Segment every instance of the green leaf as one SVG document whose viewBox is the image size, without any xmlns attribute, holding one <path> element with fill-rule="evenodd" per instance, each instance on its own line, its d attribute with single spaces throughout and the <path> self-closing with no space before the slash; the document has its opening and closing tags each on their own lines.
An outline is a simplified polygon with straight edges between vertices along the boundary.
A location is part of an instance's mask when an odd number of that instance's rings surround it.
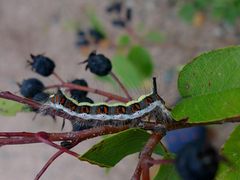
<svg viewBox="0 0 240 180">
<path fill-rule="evenodd" d="M 146 40 L 152 43 L 162 43 L 164 40 L 163 35 L 158 31 L 153 31 L 149 32 L 146 36 Z"/>
<path fill-rule="evenodd" d="M 195 9 L 193 5 L 191 4 L 184 4 L 181 8 L 178 13 L 181 19 L 185 21 L 190 23 L 190 21 L 191 23 L 195 14 Z"/>
<path fill-rule="evenodd" d="M 123 46 L 128 45 L 130 42 L 130 37 L 127 35 L 123 35 L 119 38 L 118 43 L 118 45 Z"/>
<path fill-rule="evenodd" d="M 128 58 L 121 55 L 116 55 L 113 59 L 112 63 L 113 65 L 113 72 L 115 72 L 123 85 L 126 87 L 131 88 L 135 87 L 134 88 L 142 86 L 142 82 L 143 78 L 140 71 L 137 68 L 134 64 L 132 64 Z"/>
<path fill-rule="evenodd" d="M 90 20 L 91 23 L 94 29 L 95 30 L 96 30 L 102 34 L 105 39 L 106 35 L 106 34 L 102 25 L 102 24 L 97 17 L 94 11 L 93 10 L 89 10 L 88 13 Z"/>
<path fill-rule="evenodd" d="M 153 67 L 152 59 L 146 48 L 142 47 L 143 46 L 135 46 L 133 47 L 132 47 L 128 55 L 128 58 L 131 64 L 138 70 L 138 74 L 143 78 L 147 78 L 151 76 L 153 71 L 154 65 Z"/>
<path fill-rule="evenodd" d="M 154 180 L 164 179 L 169 180 L 181 180 L 181 179 L 176 171 L 174 166 L 173 165 L 169 165 L 163 164 L 165 165 L 161 165 L 157 174 L 154 178 Z M 174 159 L 176 155 L 174 154 L 169 154 L 165 155 L 163 159 Z"/>
<path fill-rule="evenodd" d="M 224 179 L 235 180 L 240 179 L 239 168 L 240 170 L 240 155 L 239 151 L 240 147 L 240 143 L 239 139 L 240 135 L 240 125 L 238 125 L 234 131 L 232 133 L 226 142 L 223 146 L 221 150 L 222 150 L 221 155 L 227 159 L 230 163 L 231 165 L 221 162 L 218 170 L 216 179 L 219 180 L 226 180 Z"/>
<path fill-rule="evenodd" d="M 223 49 L 219 49 L 215 51 L 211 51 L 207 53 L 202 54 L 193 60 L 183 68 L 179 75 L 178 82 L 178 87 L 180 94 L 184 99 L 173 109 L 172 114 L 173 118 L 178 120 L 188 116 L 189 118 L 188 122 L 192 122 L 196 123 L 203 122 L 215 121 L 238 116 L 240 115 L 240 70 L 239 72 L 240 64 L 240 46 L 236 47 L 230 47 Z"/>
<path fill-rule="evenodd" d="M 21 103 L 10 100 L 5 99 L 1 98 L 0 99 L 0 115 L 3 116 L 15 116 L 16 114 L 17 113 L 22 111 L 22 110 L 25 105 Z"/>
<path fill-rule="evenodd" d="M 118 163 L 119 161 L 128 155 L 138 152 L 140 152 L 143 147 L 147 141 L 150 135 L 149 133 L 143 130 L 136 128 L 132 129 L 130 129 L 119 133 L 109 137 L 96 144 L 79 158 L 80 160 L 87 161 L 93 164 L 97 165 L 101 167 L 112 167 Z M 164 150 L 160 144 L 158 144 L 156 148 L 155 147 L 156 151 L 157 152 L 161 155 L 165 155 L 165 154 Z"/>
</svg>

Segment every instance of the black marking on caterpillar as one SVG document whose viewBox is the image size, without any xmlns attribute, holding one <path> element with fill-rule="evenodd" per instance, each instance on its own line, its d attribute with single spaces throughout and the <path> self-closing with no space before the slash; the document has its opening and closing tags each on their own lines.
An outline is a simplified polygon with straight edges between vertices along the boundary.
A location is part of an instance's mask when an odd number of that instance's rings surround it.
<svg viewBox="0 0 240 180">
<path fill-rule="evenodd" d="M 133 126 L 138 127 L 147 115 L 149 115 L 148 119 L 150 120 L 153 118 L 157 123 L 161 122 L 163 123 L 176 121 L 171 117 L 171 113 L 170 109 L 165 106 L 165 103 L 161 97 L 157 94 L 156 78 L 153 78 L 153 91 L 147 95 L 143 95 L 137 100 L 128 102 L 127 104 L 120 103 L 112 104 L 108 104 L 103 102 L 95 104 L 85 103 L 87 102 L 79 103 L 73 99 L 68 97 L 60 90 L 55 95 L 51 95 L 46 103 L 42 106 L 42 111 L 49 110 L 56 111 L 60 111 L 67 114 L 67 116 L 72 120 L 73 118 L 76 123 L 84 125 L 90 124 L 91 125 L 97 126 L 100 124 L 107 124 L 120 127 L 118 125 L 130 124 Z"/>
</svg>

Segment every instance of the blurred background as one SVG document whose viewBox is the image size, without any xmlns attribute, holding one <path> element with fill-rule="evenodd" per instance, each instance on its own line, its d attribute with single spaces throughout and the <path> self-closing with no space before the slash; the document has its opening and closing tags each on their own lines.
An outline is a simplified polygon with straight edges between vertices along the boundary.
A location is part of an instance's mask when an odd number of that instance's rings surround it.
<svg viewBox="0 0 240 180">
<path fill-rule="evenodd" d="M 95 0 L 67 0 L 53 1 L 44 0 L 38 1 L 16 0 L 0 0 L 0 81 L 0 91 L 8 91 L 20 95 L 17 84 L 28 78 L 37 78 L 49 86 L 61 83 L 53 76 L 45 78 L 31 71 L 31 67 L 27 66 L 27 60 L 30 60 L 30 53 L 34 55 L 43 54 L 53 60 L 56 65 L 55 72 L 65 81 L 71 81 L 76 78 L 85 79 L 90 87 L 124 96 L 116 84 L 111 84 L 109 78 L 101 80 L 85 69 L 85 65 L 76 64 L 86 60 L 91 51 L 97 50 L 97 53 L 103 54 L 113 62 L 113 70 L 130 89 L 130 94 L 135 98 L 151 90 L 151 77 L 156 76 L 158 84 L 158 91 L 169 106 L 173 106 L 179 99 L 177 87 L 177 80 L 178 74 L 182 67 L 192 59 L 204 52 L 233 45 L 239 45 L 240 39 L 240 0 L 223 1 L 217 0 L 151 0 L 147 1 L 141 0 L 112 1 L 108 0 L 99 1 Z M 0 148 L 0 179 L 33 179 L 47 161 L 57 150 L 44 144 L 32 144 L 30 145 L 22 145 L 4 146 Z M 137 154 L 126 157 L 106 174 L 104 169 L 76 159 L 68 155 L 64 154 L 55 161 L 43 175 L 41 179 L 130 179 L 137 163 Z M 37 132 L 43 130 L 47 132 L 60 132 L 62 124 L 62 119 L 58 118 L 56 123 L 48 116 L 38 115 L 33 122 L 34 113 L 18 113 L 16 117 L 0 117 L 0 131 L 11 132 Z M 207 133 L 209 138 L 213 141 L 215 146 L 219 149 L 237 124 L 228 124 L 220 126 L 211 126 Z M 100 137 L 80 144 L 72 150 L 82 154 L 102 138 Z M 147 61 L 148 68 L 132 70 L 142 58 Z M 88 94 L 96 102 L 103 101 L 104 97 Z M 63 131 L 71 131 L 71 125 L 68 121 Z M 135 64 L 125 64 L 132 58 Z M 130 68 L 123 72 L 125 66 Z M 157 172 L 157 167 L 151 169 Z"/>
</svg>

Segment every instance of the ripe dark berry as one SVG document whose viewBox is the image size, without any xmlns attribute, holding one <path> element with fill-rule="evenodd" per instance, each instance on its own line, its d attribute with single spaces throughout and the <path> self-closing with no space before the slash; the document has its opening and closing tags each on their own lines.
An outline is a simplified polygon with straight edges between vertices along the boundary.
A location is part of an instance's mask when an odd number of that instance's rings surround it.
<svg viewBox="0 0 240 180">
<path fill-rule="evenodd" d="M 211 146 L 208 141 L 201 139 L 203 140 L 198 140 L 191 142 L 181 149 L 178 154 L 175 161 L 175 165 L 176 169 L 181 177 L 185 180 L 213 180 L 218 169 L 219 159 L 219 157 L 217 153 Z"/>
<path fill-rule="evenodd" d="M 77 34 L 77 40 L 76 45 L 79 46 L 88 46 L 89 45 L 89 41 L 86 39 L 85 34 L 83 31 L 78 31 Z"/>
<path fill-rule="evenodd" d="M 71 90 L 70 92 L 72 96 L 79 97 L 81 98 L 82 97 L 86 96 L 88 92 L 87 91 L 77 90 Z M 87 82 L 83 79 L 76 79 L 74 80 L 70 83 L 75 84 L 88 87 L 88 86 Z"/>
<path fill-rule="evenodd" d="M 91 72 L 95 74 L 100 76 L 104 76 L 107 75 L 111 71 L 112 67 L 111 61 L 102 54 L 98 54 L 98 56 L 94 50 L 89 56 L 88 59 L 81 63 L 78 64 L 86 63 L 86 62 L 88 63 L 85 69 L 87 70 L 89 68 Z"/>
<path fill-rule="evenodd" d="M 29 78 L 31 79 L 24 80 L 21 86 L 20 93 L 25 97 L 29 98 L 33 98 L 35 94 L 40 93 L 44 88 L 44 86 L 42 82 L 37 79 L 33 78 Z"/>
<path fill-rule="evenodd" d="M 76 46 L 81 46 L 79 47 L 84 46 L 88 46 L 89 45 L 89 41 L 85 39 L 81 40 L 80 40 L 76 42 Z"/>
<path fill-rule="evenodd" d="M 104 39 L 104 35 L 100 32 L 96 30 L 92 29 L 89 31 L 89 32 L 92 37 L 94 38 L 95 42 L 99 42 L 100 40 Z"/>
<path fill-rule="evenodd" d="M 122 8 L 122 3 L 120 2 L 116 2 L 112 4 L 105 10 L 109 13 L 110 13 L 114 11 L 117 11 L 115 12 L 120 13 Z"/>
<path fill-rule="evenodd" d="M 113 26 L 114 26 L 123 27 L 121 28 L 125 27 L 125 22 L 121 20 L 113 20 L 112 22 Z"/>
<path fill-rule="evenodd" d="M 55 67 L 55 63 L 50 59 L 49 58 L 42 55 L 39 55 L 35 56 L 31 54 L 30 53 L 31 59 L 32 57 L 33 62 L 28 61 L 28 62 L 32 67 L 32 69 L 36 71 L 39 74 L 45 77 L 46 77 L 52 74 L 53 71 Z"/>
<path fill-rule="evenodd" d="M 33 101 L 37 102 L 41 104 L 43 104 L 48 101 L 49 95 L 49 94 L 42 92 L 40 92 L 36 94 L 33 96 Z"/>
<path fill-rule="evenodd" d="M 132 17 L 132 9 L 130 8 L 128 8 L 126 12 L 126 19 L 129 21 L 131 21 Z"/>
</svg>

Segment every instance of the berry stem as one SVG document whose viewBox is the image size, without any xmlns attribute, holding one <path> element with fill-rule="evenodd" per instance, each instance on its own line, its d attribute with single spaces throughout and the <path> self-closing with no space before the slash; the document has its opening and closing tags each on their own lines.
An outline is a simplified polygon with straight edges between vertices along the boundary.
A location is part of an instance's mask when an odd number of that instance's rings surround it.
<svg viewBox="0 0 240 180">
<path fill-rule="evenodd" d="M 63 84 L 66 83 L 59 77 L 61 76 L 58 76 L 57 72 L 56 74 L 54 70 L 52 74 L 54 74 L 59 81 Z"/>
<path fill-rule="evenodd" d="M 132 99 L 130 95 L 123 85 L 122 84 L 113 72 L 108 73 L 113 77 L 120 86 L 126 95 L 130 102 Z"/>
</svg>

